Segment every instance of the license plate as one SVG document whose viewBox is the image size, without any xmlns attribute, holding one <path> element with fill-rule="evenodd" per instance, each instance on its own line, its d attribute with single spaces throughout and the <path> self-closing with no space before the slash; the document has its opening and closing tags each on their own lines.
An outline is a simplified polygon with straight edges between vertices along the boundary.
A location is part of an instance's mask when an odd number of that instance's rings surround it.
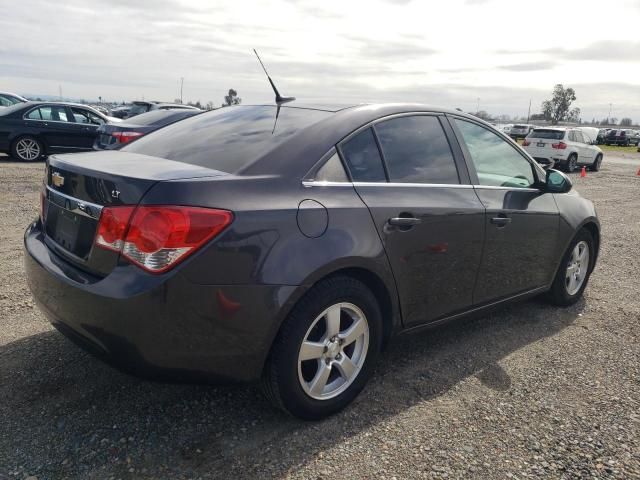
<svg viewBox="0 0 640 480">
<path fill-rule="evenodd" d="M 546 144 L 542 142 L 538 142 L 537 145 L 537 147 L 544 147 Z"/>
<path fill-rule="evenodd" d="M 61 208 L 58 212 L 55 228 L 55 238 L 56 242 L 69 251 L 74 251 L 78 234 L 78 227 L 77 218 L 74 214 L 68 213 Z"/>
</svg>

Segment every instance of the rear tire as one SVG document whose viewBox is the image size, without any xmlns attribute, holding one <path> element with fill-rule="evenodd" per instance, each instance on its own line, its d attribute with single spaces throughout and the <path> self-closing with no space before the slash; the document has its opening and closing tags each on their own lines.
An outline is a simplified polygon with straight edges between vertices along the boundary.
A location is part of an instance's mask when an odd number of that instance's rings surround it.
<svg viewBox="0 0 640 480">
<path fill-rule="evenodd" d="M 602 154 L 598 154 L 592 165 L 590 166 L 590 170 L 594 172 L 598 172 L 600 169 L 600 168 L 602 161 Z"/>
<path fill-rule="evenodd" d="M 39 160 L 44 157 L 44 146 L 39 140 L 31 136 L 22 136 L 14 141 L 11 147 L 11 154 L 13 158 L 25 162 L 30 162 Z"/>
<path fill-rule="evenodd" d="M 274 342 L 264 370 L 262 382 L 264 393 L 273 404 L 290 414 L 305 420 L 318 420 L 342 410 L 359 394 L 372 374 L 381 349 L 382 337 L 382 317 L 379 305 L 374 295 L 362 282 L 348 276 L 336 276 L 321 281 L 304 295 L 288 316 Z"/>
<path fill-rule="evenodd" d="M 590 275 L 593 269 L 595 258 L 594 241 L 590 232 L 585 229 L 581 229 L 569 245 L 562 259 L 551 288 L 548 293 L 548 298 L 551 303 L 558 306 L 569 306 L 577 302 L 581 297 L 588 283 Z M 580 256 L 586 248 L 586 256 Z"/>
<path fill-rule="evenodd" d="M 573 153 L 569 155 L 569 156 L 566 163 L 566 170 L 568 173 L 572 173 L 576 170 L 577 166 L 578 158 L 577 154 Z"/>
</svg>

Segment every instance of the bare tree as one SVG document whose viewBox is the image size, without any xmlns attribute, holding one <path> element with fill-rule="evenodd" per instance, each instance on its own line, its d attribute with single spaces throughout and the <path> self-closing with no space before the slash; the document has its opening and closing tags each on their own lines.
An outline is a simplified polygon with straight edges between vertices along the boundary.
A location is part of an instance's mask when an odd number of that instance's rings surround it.
<svg viewBox="0 0 640 480">
<path fill-rule="evenodd" d="M 620 126 L 622 126 L 629 127 L 633 125 L 633 122 L 631 118 L 625 117 L 620 120 Z"/>
<path fill-rule="evenodd" d="M 570 110 L 571 103 L 576 100 L 575 90 L 571 88 L 566 88 L 566 90 L 562 84 L 557 84 L 554 88 L 551 99 L 547 100 L 542 103 L 542 112 L 546 120 L 550 120 L 554 125 L 564 120 L 571 119 L 579 120 L 580 110 L 576 108 L 572 110 Z"/>
</svg>

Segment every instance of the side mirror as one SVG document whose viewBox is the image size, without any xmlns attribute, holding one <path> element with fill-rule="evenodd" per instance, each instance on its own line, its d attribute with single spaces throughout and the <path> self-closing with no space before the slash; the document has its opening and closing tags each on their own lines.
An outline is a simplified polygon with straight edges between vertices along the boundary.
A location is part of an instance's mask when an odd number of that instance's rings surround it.
<svg viewBox="0 0 640 480">
<path fill-rule="evenodd" d="M 569 177 L 563 173 L 557 170 L 553 169 L 549 169 L 546 173 L 546 191 L 552 193 L 565 193 L 569 192 L 572 188 L 572 183 Z"/>
</svg>

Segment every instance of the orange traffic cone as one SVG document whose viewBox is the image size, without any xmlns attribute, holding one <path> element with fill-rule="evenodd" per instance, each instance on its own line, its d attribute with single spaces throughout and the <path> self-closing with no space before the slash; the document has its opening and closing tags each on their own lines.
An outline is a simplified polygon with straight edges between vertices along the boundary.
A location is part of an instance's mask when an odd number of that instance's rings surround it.
<svg viewBox="0 0 640 480">
<path fill-rule="evenodd" d="M 639 169 L 636 175 L 639 176 L 640 176 L 640 169 Z"/>
<path fill-rule="evenodd" d="M 585 177 L 587 176 L 586 171 L 586 167 L 584 166 L 582 166 L 582 168 L 581 172 L 580 177 Z"/>
</svg>

